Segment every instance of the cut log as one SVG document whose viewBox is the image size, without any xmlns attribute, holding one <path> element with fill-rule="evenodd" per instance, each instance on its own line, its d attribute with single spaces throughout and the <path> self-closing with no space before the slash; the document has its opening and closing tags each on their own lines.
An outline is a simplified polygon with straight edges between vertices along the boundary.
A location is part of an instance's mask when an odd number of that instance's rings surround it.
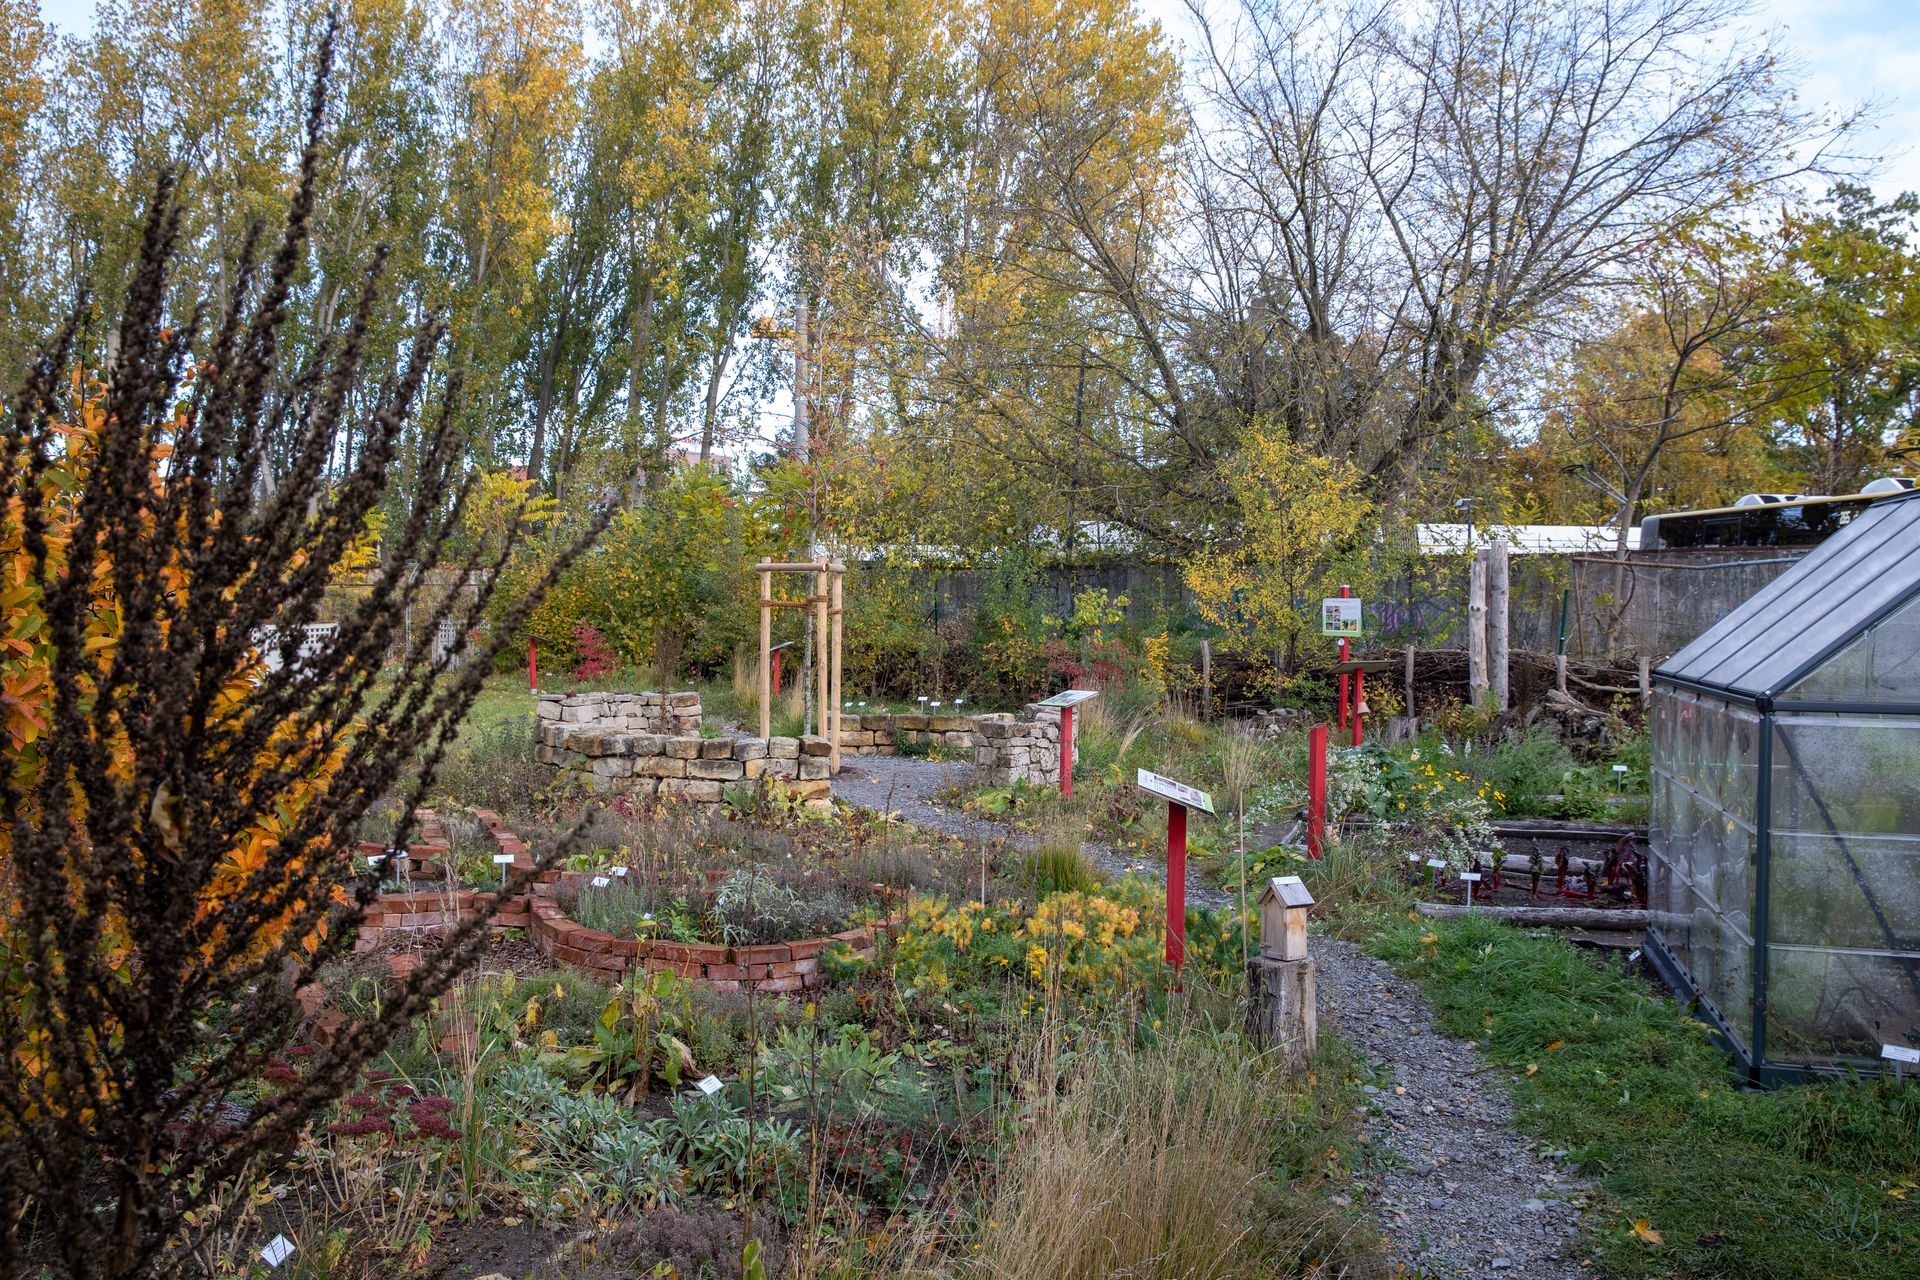
<svg viewBox="0 0 1920 1280">
<path fill-rule="evenodd" d="M 1650 912 L 1638 908 L 1524 907 L 1476 906 L 1470 914 L 1517 926 L 1618 931 L 1647 928 Z M 1459 904 L 1419 902 L 1416 907 L 1421 915 L 1437 919 L 1454 919 L 1469 915 L 1468 908 Z"/>
</svg>

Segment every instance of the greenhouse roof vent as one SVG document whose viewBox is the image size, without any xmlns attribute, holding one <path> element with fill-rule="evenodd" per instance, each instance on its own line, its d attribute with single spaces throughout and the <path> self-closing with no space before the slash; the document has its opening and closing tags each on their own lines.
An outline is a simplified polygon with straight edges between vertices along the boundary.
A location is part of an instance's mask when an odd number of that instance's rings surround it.
<svg viewBox="0 0 1920 1280">
<path fill-rule="evenodd" d="M 1708 692 L 1763 709 L 1920 713 L 1920 491 L 1876 503 L 1660 666 L 1653 675 L 1656 683 Z"/>
</svg>

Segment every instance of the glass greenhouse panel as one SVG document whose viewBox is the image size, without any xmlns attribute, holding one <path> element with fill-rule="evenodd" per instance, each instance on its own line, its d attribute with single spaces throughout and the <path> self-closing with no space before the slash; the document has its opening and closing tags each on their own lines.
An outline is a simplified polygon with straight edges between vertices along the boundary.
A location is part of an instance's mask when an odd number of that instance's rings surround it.
<svg viewBox="0 0 1920 1280">
<path fill-rule="evenodd" d="M 1769 1060 L 1817 1067 L 1848 1059 L 1870 1062 L 1878 1061 L 1883 1043 L 1913 1044 L 1920 1035 L 1920 956 L 1885 952 L 1769 946 L 1766 1056 Z"/>
<path fill-rule="evenodd" d="M 1855 638 L 1789 690 L 1785 696 L 1795 701 L 1920 702 L 1920 598 L 1913 599 Z"/>
<path fill-rule="evenodd" d="M 1772 775 L 1770 829 L 1775 832 L 1804 832 L 1823 835 L 1920 833 L 1920 720 L 1908 717 L 1866 715 L 1802 714 L 1779 716 L 1776 722 Z"/>
</svg>

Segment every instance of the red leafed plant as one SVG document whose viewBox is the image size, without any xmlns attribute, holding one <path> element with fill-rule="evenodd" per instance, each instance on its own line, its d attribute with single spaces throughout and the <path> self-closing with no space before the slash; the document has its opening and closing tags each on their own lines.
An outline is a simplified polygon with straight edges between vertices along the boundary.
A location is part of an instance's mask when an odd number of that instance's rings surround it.
<svg viewBox="0 0 1920 1280">
<path fill-rule="evenodd" d="M 622 666 L 618 654 L 600 631 L 590 624 L 582 622 L 575 624 L 572 632 L 578 661 L 571 674 L 576 681 L 593 680 L 619 670 Z"/>
</svg>

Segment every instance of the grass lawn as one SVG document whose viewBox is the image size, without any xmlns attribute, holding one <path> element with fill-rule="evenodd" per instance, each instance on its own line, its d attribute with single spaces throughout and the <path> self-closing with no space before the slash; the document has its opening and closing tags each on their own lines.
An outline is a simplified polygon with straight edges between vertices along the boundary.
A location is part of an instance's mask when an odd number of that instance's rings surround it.
<svg viewBox="0 0 1920 1280">
<path fill-rule="evenodd" d="M 1759 1093 L 1736 1087 L 1728 1061 L 1674 1002 L 1605 961 L 1591 959 L 1562 941 L 1482 920 L 1439 922 L 1398 920 L 1371 938 L 1371 946 L 1424 987 L 1448 1032 L 1477 1041 L 1488 1058 L 1514 1069 L 1523 1125 L 1569 1151 L 1600 1184 L 1604 1198 L 1591 1227 L 1606 1270 L 1619 1275 L 1847 1280 L 1920 1276 L 1920 1086 L 1844 1082 Z"/>
</svg>

